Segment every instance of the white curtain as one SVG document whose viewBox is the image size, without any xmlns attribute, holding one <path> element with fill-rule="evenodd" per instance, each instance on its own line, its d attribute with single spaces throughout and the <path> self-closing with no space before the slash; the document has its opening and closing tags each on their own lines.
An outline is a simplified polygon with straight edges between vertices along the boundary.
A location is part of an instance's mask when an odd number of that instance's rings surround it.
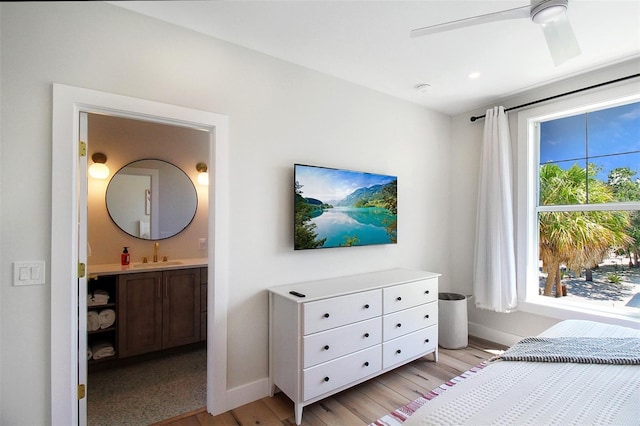
<svg viewBox="0 0 640 426">
<path fill-rule="evenodd" d="M 499 312 L 511 312 L 517 307 L 515 257 L 512 193 L 512 168 L 511 143 L 507 116 L 503 107 L 495 107 L 486 111 L 479 181 L 477 213 L 473 287 L 476 307 Z"/>
</svg>

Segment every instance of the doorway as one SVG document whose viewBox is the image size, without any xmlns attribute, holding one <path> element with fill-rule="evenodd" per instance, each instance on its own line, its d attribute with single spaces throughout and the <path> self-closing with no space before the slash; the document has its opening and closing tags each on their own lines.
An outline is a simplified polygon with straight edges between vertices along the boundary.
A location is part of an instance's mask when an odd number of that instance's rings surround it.
<svg viewBox="0 0 640 426">
<path fill-rule="evenodd" d="M 51 419 L 53 424 L 86 424 L 86 399 L 82 394 L 82 386 L 86 383 L 79 368 L 81 361 L 85 361 L 86 349 L 79 340 L 79 313 L 87 302 L 78 298 L 78 288 L 86 285 L 86 276 L 81 267 L 87 263 L 79 248 L 87 245 L 85 227 L 80 212 L 87 207 L 79 195 L 79 184 L 86 176 L 86 159 L 83 166 L 79 158 L 83 155 L 80 148 L 79 119 L 81 112 L 112 115 L 208 130 L 210 137 L 209 162 L 212 166 L 212 182 L 209 187 L 208 268 L 207 367 L 207 411 L 215 415 L 226 411 L 226 322 L 228 278 L 228 205 L 228 117 L 213 113 L 69 86 L 53 84 L 52 157 L 52 187 L 51 276 Z"/>
<path fill-rule="evenodd" d="M 87 198 L 87 239 L 90 249 L 87 257 L 88 293 L 100 295 L 89 304 L 87 311 L 89 317 L 87 335 L 87 423 L 93 425 L 122 424 L 149 424 L 206 407 L 206 327 L 206 290 L 202 278 L 208 263 L 206 244 L 208 233 L 208 186 L 199 184 L 196 163 L 208 163 L 210 134 L 206 130 L 111 115 L 82 112 L 80 136 L 85 135 L 88 162 L 92 164 L 94 156 L 110 170 L 107 176 L 89 174 Z M 149 271 L 159 279 L 152 286 L 167 286 L 160 277 L 174 277 L 172 297 L 157 298 L 157 293 L 143 277 L 149 277 Z M 120 265 L 120 254 L 126 245 L 131 264 L 123 269 Z M 194 259 L 190 269 L 172 269 L 171 263 Z M 159 256 L 153 257 L 155 246 Z M 80 302 L 84 293 L 79 292 Z"/>
</svg>

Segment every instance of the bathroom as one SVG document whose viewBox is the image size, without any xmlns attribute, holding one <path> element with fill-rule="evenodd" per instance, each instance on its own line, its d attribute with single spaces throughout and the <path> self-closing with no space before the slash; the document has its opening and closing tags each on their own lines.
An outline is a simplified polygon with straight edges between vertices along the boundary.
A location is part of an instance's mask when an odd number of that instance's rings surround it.
<svg viewBox="0 0 640 426">
<path fill-rule="evenodd" d="M 209 158 L 210 134 L 206 131 L 192 128 L 102 114 L 88 114 L 87 164 L 104 161 L 110 172 L 105 179 L 88 176 L 88 285 L 90 292 L 98 288 L 110 292 L 109 304 L 95 309 L 116 311 L 115 321 L 103 330 L 88 327 L 88 379 L 87 388 L 89 424 L 113 424 L 117 415 L 121 422 L 140 422 L 149 423 L 206 406 L 206 283 L 208 259 L 208 186 L 198 178 Z M 167 282 L 178 273 L 174 281 L 185 283 L 197 291 L 176 292 L 174 299 L 184 301 L 192 296 L 197 306 L 185 315 L 195 317 L 187 326 L 193 325 L 198 341 L 178 339 L 167 345 L 167 332 L 159 334 L 164 342 L 145 347 L 144 337 L 136 333 L 137 321 L 147 321 L 146 317 L 155 315 L 144 298 L 132 299 L 154 273 L 159 277 L 153 285 L 165 285 L 163 292 L 169 297 Z M 146 169 L 157 168 L 160 178 L 151 177 L 153 184 L 136 188 L 134 195 L 124 203 L 116 190 L 135 187 L 133 181 L 120 179 L 130 177 L 131 165 Z M 112 352 L 96 358 L 91 347 L 98 341 L 112 341 Z M 169 398 L 170 402 L 159 401 L 159 396 L 167 393 L 161 387 L 180 387 L 183 400 Z M 165 194 L 168 182 L 172 185 L 173 195 L 164 199 L 156 194 Z M 127 252 L 129 265 L 121 265 L 124 246 Z M 127 309 L 122 308 L 125 296 L 129 298 Z M 171 220 L 162 222 L 157 218 L 171 216 Z M 140 417 L 152 412 L 158 418 Z M 174 381 L 166 376 L 169 371 L 176 376 Z M 182 183 L 176 183 L 167 176 L 173 176 Z M 125 288 L 133 289 L 124 295 Z M 159 183 L 162 191 L 153 185 Z M 169 310 L 165 302 L 165 315 Z"/>
</svg>

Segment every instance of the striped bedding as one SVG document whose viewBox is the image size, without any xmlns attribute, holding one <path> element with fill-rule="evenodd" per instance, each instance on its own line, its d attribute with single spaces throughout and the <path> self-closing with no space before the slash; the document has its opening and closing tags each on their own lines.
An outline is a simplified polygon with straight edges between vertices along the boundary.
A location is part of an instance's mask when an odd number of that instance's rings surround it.
<svg viewBox="0 0 640 426">
<path fill-rule="evenodd" d="M 403 426 L 432 425 L 640 425 L 640 365 L 603 364 L 599 363 L 564 362 L 501 361 L 491 363 L 480 371 L 425 404 L 409 417 Z M 581 320 L 568 320 L 557 324 L 538 336 L 542 338 L 566 338 L 575 342 L 575 338 L 640 339 L 640 330 Z"/>
<path fill-rule="evenodd" d="M 592 337 L 561 337 L 557 338 L 545 337 L 530 337 L 521 340 L 502 354 L 493 357 L 491 361 L 517 361 L 585 363 L 629 365 L 640 365 L 640 338 Z"/>
</svg>

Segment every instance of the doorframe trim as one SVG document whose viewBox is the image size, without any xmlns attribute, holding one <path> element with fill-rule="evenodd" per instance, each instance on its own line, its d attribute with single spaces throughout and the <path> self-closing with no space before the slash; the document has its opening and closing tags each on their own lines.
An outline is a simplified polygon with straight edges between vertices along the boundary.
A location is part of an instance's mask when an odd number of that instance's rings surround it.
<svg viewBox="0 0 640 426">
<path fill-rule="evenodd" d="M 51 250 L 51 424 L 79 424 L 77 392 L 79 356 L 78 349 L 78 298 L 77 294 L 78 268 L 78 198 L 79 112 L 102 113 L 169 124 L 209 130 L 210 136 L 209 161 L 212 179 L 209 188 L 209 211 L 208 242 L 209 264 L 208 275 L 207 358 L 207 411 L 215 415 L 227 410 L 227 319 L 229 276 L 229 225 L 228 117 L 205 111 L 54 83 L 52 114 L 52 177 Z"/>
</svg>

